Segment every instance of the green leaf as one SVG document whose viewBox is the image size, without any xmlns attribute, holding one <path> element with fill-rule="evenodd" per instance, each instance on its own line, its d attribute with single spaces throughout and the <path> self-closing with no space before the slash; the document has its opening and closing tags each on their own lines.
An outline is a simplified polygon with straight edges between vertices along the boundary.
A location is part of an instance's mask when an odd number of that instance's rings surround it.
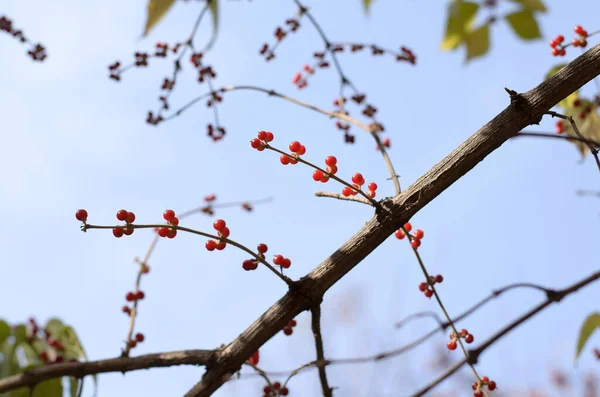
<svg viewBox="0 0 600 397">
<path fill-rule="evenodd" d="M 175 0 L 149 0 L 147 7 L 147 18 L 144 30 L 143 36 L 145 37 L 154 26 L 161 20 L 171 7 L 174 4 Z"/>
<path fill-rule="evenodd" d="M 465 43 L 467 47 L 467 61 L 472 59 L 478 57 L 485 55 L 489 50 L 490 46 L 489 35 L 489 23 L 486 23 L 477 29 L 469 33 L 465 40 Z"/>
<path fill-rule="evenodd" d="M 65 326 L 63 330 L 63 343 L 65 346 L 66 352 L 69 357 L 88 360 L 87 354 L 86 354 L 80 341 L 73 327 L 69 326 Z M 97 379 L 97 375 L 92 376 L 94 383 L 94 395 L 96 395 L 98 386 Z"/>
<path fill-rule="evenodd" d="M 579 99 L 579 90 L 577 90 L 570 95 L 566 98 L 560 101 L 557 105 L 558 106 L 564 109 L 565 109 L 571 105 L 578 97 Z M 549 70 L 545 77 L 545 80 L 549 79 L 549 78 L 555 74 L 560 70 L 567 65 L 565 62 L 564 64 L 560 64 L 556 65 Z"/>
<path fill-rule="evenodd" d="M 10 336 L 11 332 L 11 328 L 9 324 L 2 320 L 0 320 L 0 345 Z"/>
<path fill-rule="evenodd" d="M 83 389 L 83 378 L 80 382 L 76 377 L 69 377 L 69 386 L 70 396 L 73 397 L 77 397 L 80 385 L 81 381 L 81 386 Z"/>
<path fill-rule="evenodd" d="M 19 324 L 13 328 L 13 334 L 15 337 L 14 347 L 24 342 L 26 339 L 27 334 L 26 327 L 24 324 Z"/>
<path fill-rule="evenodd" d="M 600 328 L 600 313 L 593 313 L 587 317 L 582 326 L 580 330 L 575 356 L 575 361 L 577 360 L 585 344 L 588 340 L 591 334 L 598 328 Z"/>
<path fill-rule="evenodd" d="M 60 339 L 63 332 L 63 330 L 65 326 L 61 320 L 57 318 L 52 318 L 47 321 L 47 322 L 45 326 L 45 330 L 50 333 L 52 338 L 56 339 Z"/>
<path fill-rule="evenodd" d="M 537 22 L 531 10 L 522 10 L 506 15 L 505 18 L 519 37 L 525 40 L 533 40 L 541 37 L 541 33 Z"/>
<path fill-rule="evenodd" d="M 479 4 L 467 1 L 453 1 L 448 8 L 448 18 L 445 36 L 441 44 L 441 50 L 452 50 L 458 47 L 464 40 L 467 33 L 471 28 L 476 14 L 479 8 Z"/>
<path fill-rule="evenodd" d="M 523 8 L 529 10 L 534 11 L 545 12 L 548 10 L 547 9 L 541 0 L 510 0 L 512 1 L 521 4 Z"/>
<path fill-rule="evenodd" d="M 372 5 L 373 1 L 374 0 L 362 0 L 363 5 L 365 13 L 368 15 L 370 11 L 370 6 Z"/>
</svg>

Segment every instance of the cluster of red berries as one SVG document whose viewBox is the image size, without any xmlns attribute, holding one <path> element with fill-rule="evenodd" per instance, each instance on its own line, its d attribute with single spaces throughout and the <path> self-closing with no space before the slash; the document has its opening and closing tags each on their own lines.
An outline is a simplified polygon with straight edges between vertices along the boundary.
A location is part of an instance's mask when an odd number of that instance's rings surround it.
<svg viewBox="0 0 600 397">
<path fill-rule="evenodd" d="M 294 328 L 297 324 L 296 320 L 294 319 L 292 319 L 283 329 L 284 334 L 287 336 L 288 336 L 292 335 L 293 331 L 293 326 Z"/>
<path fill-rule="evenodd" d="M 308 84 L 308 77 L 314 75 L 315 71 L 315 68 L 328 68 L 330 64 L 326 61 L 321 60 L 313 66 L 309 65 L 310 64 L 305 64 L 302 69 L 306 74 L 304 77 L 301 72 L 297 72 L 293 77 L 292 81 L 296 86 L 299 89 L 305 88 Z"/>
<path fill-rule="evenodd" d="M 259 350 L 255 351 L 249 359 L 248 357 L 247 363 L 248 363 L 252 365 L 257 365 L 259 361 Z"/>
<path fill-rule="evenodd" d="M 224 239 L 229 237 L 230 233 L 230 229 L 226 226 L 226 222 L 222 219 L 218 219 L 213 222 L 213 228 L 218 232 L 218 236 Z M 215 240 L 208 240 L 205 244 L 206 249 L 209 251 L 214 251 L 215 249 L 219 250 L 223 250 L 226 246 L 226 242 L 222 240 L 217 241 Z"/>
<path fill-rule="evenodd" d="M 412 246 L 416 250 L 421 244 L 421 240 L 424 236 L 424 232 L 422 230 L 418 229 L 411 235 L 409 232 L 412 230 L 412 226 L 409 222 L 404 225 L 404 231 L 402 228 L 397 230 L 395 233 L 395 237 L 398 239 L 404 239 L 406 235 L 405 232 L 409 233 L 409 238 Z"/>
<path fill-rule="evenodd" d="M 46 347 L 38 353 L 39 359 L 45 364 L 50 364 L 61 363 L 65 361 L 65 346 L 59 340 L 54 338 L 48 330 L 43 330 Z M 38 335 L 40 330 L 39 326 L 34 318 L 29 318 L 28 322 L 30 326 L 27 329 L 27 339 L 31 346 L 33 346 L 33 341 L 38 339 Z M 76 362 L 76 358 L 71 358 L 68 362 Z"/>
<path fill-rule="evenodd" d="M 365 179 L 361 173 L 357 173 L 352 176 L 353 188 L 346 186 L 342 189 L 342 195 L 346 197 L 353 196 L 357 195 L 361 188 L 365 183 Z M 371 198 L 374 198 L 376 195 L 376 191 L 378 187 L 375 182 L 368 183 L 368 189 L 366 195 Z"/>
<path fill-rule="evenodd" d="M 327 156 L 325 159 L 326 169 L 327 175 L 320 170 L 315 170 L 312 176 L 314 181 L 319 181 L 323 183 L 328 182 L 330 177 L 329 174 L 334 175 L 338 172 L 337 162 L 337 158 L 333 156 Z"/>
<path fill-rule="evenodd" d="M 135 337 L 128 342 L 128 347 L 131 348 L 135 348 L 139 342 L 140 343 L 142 342 L 146 339 L 145 338 L 144 334 L 140 333 L 138 333 L 134 336 Z"/>
<path fill-rule="evenodd" d="M 566 48 L 569 44 L 563 44 L 565 40 L 564 35 L 557 35 L 549 44 L 552 49 L 552 56 L 565 56 L 566 52 Z M 577 37 L 573 38 L 570 44 L 575 47 L 585 48 L 588 44 L 587 42 L 588 32 L 579 25 L 574 27 L 574 31 Z"/>
<path fill-rule="evenodd" d="M 269 142 L 273 141 L 274 137 L 273 133 L 265 131 L 261 131 L 257 133 L 257 138 L 255 138 L 250 141 L 251 145 L 251 147 L 259 151 L 263 151 L 267 146 Z"/>
<path fill-rule="evenodd" d="M 348 47 L 348 48 L 352 53 L 361 51 L 368 46 L 371 50 L 371 55 L 376 56 L 383 55 L 387 53 L 394 56 L 397 61 L 407 61 L 412 64 L 416 64 L 416 57 L 412 51 L 408 48 L 404 46 L 400 47 L 400 53 L 395 53 L 391 51 L 387 51 L 384 49 L 374 44 L 368 45 L 356 43 L 346 43 L 342 44 L 332 44 L 331 50 L 334 52 L 344 52 L 344 46 Z"/>
<path fill-rule="evenodd" d="M 117 212 L 116 217 L 119 221 L 123 221 L 127 223 L 127 227 L 117 227 L 113 228 L 113 235 L 118 238 L 122 237 L 124 235 L 131 235 L 135 229 L 129 226 L 135 221 L 135 215 L 133 212 L 129 212 L 123 209 Z"/>
<path fill-rule="evenodd" d="M 17 39 L 22 43 L 27 43 L 28 41 L 21 30 L 18 30 L 13 27 L 13 23 L 10 19 L 3 15 L 0 19 L 0 31 L 3 31 L 11 35 Z M 34 61 L 38 61 L 42 62 L 47 56 L 46 52 L 45 47 L 40 44 L 35 44 L 37 45 L 32 45 L 31 49 L 27 53 Z"/>
<path fill-rule="evenodd" d="M 248 271 L 257 269 L 259 261 L 256 259 L 248 259 L 243 261 L 242 266 L 244 270 Z M 257 246 L 258 255 L 261 259 L 265 260 L 265 255 L 264 255 L 268 250 L 268 246 L 262 243 Z"/>
<path fill-rule="evenodd" d="M 264 56 L 267 62 L 275 58 L 274 52 L 279 42 L 280 42 L 286 37 L 288 33 L 292 33 L 297 31 L 300 26 L 299 20 L 290 18 L 285 21 L 285 25 L 287 25 L 287 30 L 279 26 L 275 30 L 274 35 L 277 41 L 275 45 L 271 49 L 268 44 L 269 43 L 264 43 L 261 47 L 259 51 L 260 55 Z M 303 14 L 302 9 L 299 15 Z"/>
<path fill-rule="evenodd" d="M 484 376 L 481 378 L 481 382 L 473 382 L 472 387 L 473 390 L 475 390 L 474 397 L 483 397 L 484 395 L 483 391 L 481 391 L 481 387 L 486 385 L 489 391 L 494 391 L 497 387 L 496 382 L 492 380 L 488 380 L 490 379 L 486 376 Z"/>
<path fill-rule="evenodd" d="M 299 156 L 306 154 L 306 149 L 304 145 L 297 141 L 294 141 L 289 144 L 289 150 L 294 153 L 292 156 L 284 154 L 285 155 L 281 155 L 280 160 L 281 164 L 285 165 L 292 164 L 297 164 Z"/>
<path fill-rule="evenodd" d="M 163 217 L 167 222 L 170 225 L 174 226 L 178 226 L 180 220 L 176 216 L 174 210 L 168 209 L 163 213 Z M 169 226 L 165 226 L 157 229 L 157 234 L 161 237 L 166 237 L 172 239 L 177 235 L 177 230 L 173 228 L 167 227 Z"/>
<path fill-rule="evenodd" d="M 455 350 L 457 347 L 457 342 L 458 338 L 464 338 L 466 343 L 471 344 L 474 340 L 473 334 L 468 333 L 467 329 L 463 329 L 459 332 L 458 336 L 453 332 L 450 333 L 450 340 L 447 344 L 447 348 L 450 350 Z"/>
<path fill-rule="evenodd" d="M 431 287 L 437 283 L 442 283 L 443 281 L 443 276 L 441 275 L 437 275 L 435 276 L 430 276 L 429 278 L 429 282 L 423 282 L 419 284 L 419 290 L 424 293 L 424 294 L 427 298 L 431 298 L 433 295 L 433 290 Z"/>
<path fill-rule="evenodd" d="M 274 382 L 272 386 L 267 385 L 263 389 L 264 394 L 263 397 L 273 397 L 286 396 L 289 394 L 289 390 L 286 386 L 282 386 L 280 382 Z"/>
</svg>

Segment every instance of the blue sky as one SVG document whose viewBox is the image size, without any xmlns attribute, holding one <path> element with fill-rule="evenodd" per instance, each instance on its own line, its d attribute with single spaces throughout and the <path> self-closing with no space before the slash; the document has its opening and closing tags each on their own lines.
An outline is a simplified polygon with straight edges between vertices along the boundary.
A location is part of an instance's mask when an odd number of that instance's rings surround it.
<svg viewBox="0 0 600 397">
<path fill-rule="evenodd" d="M 274 197 L 274 202 L 257 207 L 251 215 L 233 208 L 217 213 L 229 223 L 232 238 L 251 247 L 260 242 L 292 259 L 289 275 L 296 279 L 309 272 L 372 217 L 369 207 L 313 196 L 317 189 L 341 190 L 336 184 L 315 185 L 308 167 L 282 167 L 274 153 L 253 151 L 248 144 L 258 130 L 272 130 L 280 148 L 297 139 L 307 147 L 307 158 L 320 165 L 326 155 L 336 155 L 342 178 L 359 171 L 379 184 L 378 197 L 393 195 L 393 187 L 371 139 L 358 131 L 355 145 L 344 145 L 342 135 L 326 117 L 256 92 L 227 93 L 218 111 L 229 135 L 217 144 L 204 135 L 213 113 L 201 103 L 173 121 L 154 127 L 144 123 L 146 112 L 157 107 L 160 84 L 171 72 L 172 62 L 159 60 L 146 69 L 131 71 L 118 85 L 107 78 L 107 65 L 118 59 L 127 64 L 135 51 L 151 50 L 156 41 L 172 42 L 186 37 L 201 6 L 193 2 L 178 4 L 146 40 L 138 40 L 145 18 L 145 2 L 7 0 L 1 8 L 27 36 L 46 45 L 50 57 L 42 64 L 31 62 L 20 45 L 5 35 L 0 36 L 0 103 L 2 147 L 0 193 L 2 265 L 1 316 L 14 323 L 33 315 L 42 321 L 54 315 L 75 326 L 91 360 L 117 356 L 129 322 L 120 311 L 126 292 L 133 287 L 136 268 L 132 258 L 142 256 L 151 240 L 151 232 L 139 230 L 127 238 L 115 239 L 110 232 L 95 230 L 82 234 L 73 212 L 86 207 L 91 224 L 114 224 L 117 209 L 134 210 L 140 223 L 157 223 L 166 207 L 180 212 L 201 205 L 203 195 L 215 193 L 221 202 Z M 600 222 L 597 199 L 576 197 L 575 189 L 597 189 L 597 170 L 590 158 L 582 163 L 574 146 L 556 140 L 522 139 L 508 142 L 414 217 L 411 224 L 426 231 L 420 251 L 429 270 L 446 278 L 439 291 L 450 313 L 457 314 L 498 287 L 520 280 L 560 288 L 577 281 L 599 268 L 590 249 L 596 246 Z M 375 106 L 392 142 L 390 154 L 406 188 L 509 103 L 503 86 L 522 92 L 535 87 L 558 60 L 551 58 L 547 40 L 524 44 L 501 22 L 492 29 L 492 51 L 484 58 L 465 65 L 462 50 L 447 54 L 438 50 L 444 27 L 445 6 L 408 1 L 375 1 L 370 18 L 364 16 L 359 0 L 307 3 L 332 41 L 373 42 L 389 48 L 410 47 L 418 57 L 416 67 L 364 54 L 340 55 L 344 70 Z M 240 266 L 246 255 L 230 247 L 222 252 L 206 252 L 203 238 L 179 234 L 175 240 L 161 241 L 150 262 L 151 274 L 142 281 L 147 298 L 142 302 L 137 329 L 147 336 L 135 354 L 194 348 L 212 348 L 231 341 L 285 292 L 285 286 L 265 270 L 245 273 Z M 360 356 L 396 348 L 435 326 L 423 319 L 399 331 L 392 324 L 415 311 L 439 309 L 416 289 L 423 277 L 408 245 L 391 238 L 327 293 L 322 313 L 326 355 L 333 358 Z M 217 72 L 216 86 L 250 84 L 275 90 L 328 109 L 339 88 L 334 70 L 318 71 L 305 90 L 297 91 L 290 80 L 322 45 L 313 27 L 306 23 L 282 44 L 274 61 L 266 64 L 257 51 L 278 25 L 297 12 L 293 2 L 223 1 L 218 42 L 205 59 Z M 559 365 L 580 378 L 595 366 L 588 348 L 576 369 L 572 365 L 576 335 L 585 316 L 598 308 L 598 286 L 594 285 L 552 307 L 496 344 L 481 357 L 478 369 L 506 390 L 547 387 L 549 371 Z M 437 372 L 428 367 L 437 347 L 446 344 L 446 334 L 406 355 L 379 363 L 328 368 L 331 381 L 343 396 L 406 396 L 429 381 Z M 200 378 L 203 368 L 173 368 L 100 376 L 100 396 L 180 396 Z M 291 338 L 279 333 L 261 349 L 261 366 L 267 370 L 289 370 L 315 358 L 309 314 L 303 313 Z M 544 298 L 535 291 L 513 291 L 460 324 L 481 341 Z M 539 20 L 546 40 L 561 32 L 568 36 L 576 23 L 594 31 L 600 4 L 582 0 L 577 6 L 557 3 Z M 188 67 L 172 98 L 174 108 L 207 91 Z M 319 395 L 316 371 L 307 371 L 289 384 L 294 397 Z M 228 383 L 215 396 L 259 395 L 262 385 L 256 378 Z M 181 224 L 209 231 L 213 219 L 198 214 Z M 211 28 L 208 18 L 198 32 L 199 43 L 208 38 Z M 553 120 L 545 120 L 531 131 L 553 131 Z M 447 381 L 439 390 L 456 390 L 458 384 Z M 468 393 L 471 379 L 466 376 L 461 387 Z M 461 355 L 442 351 L 454 361 Z M 597 334 L 588 346 L 600 344 Z"/>
</svg>

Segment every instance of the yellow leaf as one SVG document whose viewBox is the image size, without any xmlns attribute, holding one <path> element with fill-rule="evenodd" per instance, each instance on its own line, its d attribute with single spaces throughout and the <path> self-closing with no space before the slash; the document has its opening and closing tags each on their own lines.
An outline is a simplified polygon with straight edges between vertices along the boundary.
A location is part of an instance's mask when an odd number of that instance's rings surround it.
<svg viewBox="0 0 600 397">
<path fill-rule="evenodd" d="M 587 317 L 584 323 L 581 327 L 576 349 L 575 360 L 577 360 L 585 344 L 594 330 L 600 328 L 600 313 L 593 313 Z"/>
<path fill-rule="evenodd" d="M 479 4 L 467 1 L 453 1 L 448 8 L 448 18 L 445 36 L 441 44 L 441 50 L 452 50 L 458 47 L 463 40 L 467 31 L 469 31 L 472 25 L 476 14 L 479 8 Z"/>
<path fill-rule="evenodd" d="M 581 135 L 585 138 L 596 141 L 600 141 L 600 117 L 597 112 L 597 106 L 593 101 L 582 98 L 577 98 L 573 100 L 568 100 L 564 111 L 564 115 L 573 117 L 575 123 Z M 578 137 L 568 120 L 561 120 L 564 128 L 564 133 L 572 137 Z M 585 143 L 578 141 L 573 141 L 583 158 L 590 150 Z"/>
<path fill-rule="evenodd" d="M 467 35 L 465 39 L 465 43 L 467 47 L 467 61 L 472 59 L 478 57 L 485 55 L 488 51 L 490 47 L 489 34 L 489 24 L 487 23 L 474 30 Z"/>
<path fill-rule="evenodd" d="M 523 8 L 533 11 L 545 12 L 548 10 L 547 9 L 541 0 L 510 0 L 521 4 Z"/>
<path fill-rule="evenodd" d="M 506 15 L 505 18 L 509 23 L 517 35 L 523 39 L 527 40 L 531 40 L 536 39 L 541 37 L 540 29 L 532 11 L 526 9 Z"/>
<path fill-rule="evenodd" d="M 145 37 L 149 32 L 162 18 L 167 12 L 173 4 L 174 4 L 175 0 L 149 0 L 147 7 L 148 13 L 143 35 Z"/>
</svg>

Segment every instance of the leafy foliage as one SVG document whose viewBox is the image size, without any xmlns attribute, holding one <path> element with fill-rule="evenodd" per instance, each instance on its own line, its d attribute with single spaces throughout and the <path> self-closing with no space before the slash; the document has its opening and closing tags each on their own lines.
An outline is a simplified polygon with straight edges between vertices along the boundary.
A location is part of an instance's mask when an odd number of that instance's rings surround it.
<svg viewBox="0 0 600 397">
<path fill-rule="evenodd" d="M 19 374 L 31 369 L 46 365 L 50 365 L 60 357 L 60 361 L 83 360 L 87 358 L 77 335 L 72 327 L 64 324 L 61 320 L 54 318 L 48 321 L 43 330 L 38 330 L 36 325 L 18 324 L 12 327 L 5 321 L 0 320 L 0 378 Z M 58 378 L 39 383 L 33 390 L 32 395 L 27 387 L 0 394 L 0 397 L 63 397 L 62 379 Z M 76 397 L 80 381 L 74 378 L 69 378 L 70 384 L 70 397 Z"/>
</svg>

